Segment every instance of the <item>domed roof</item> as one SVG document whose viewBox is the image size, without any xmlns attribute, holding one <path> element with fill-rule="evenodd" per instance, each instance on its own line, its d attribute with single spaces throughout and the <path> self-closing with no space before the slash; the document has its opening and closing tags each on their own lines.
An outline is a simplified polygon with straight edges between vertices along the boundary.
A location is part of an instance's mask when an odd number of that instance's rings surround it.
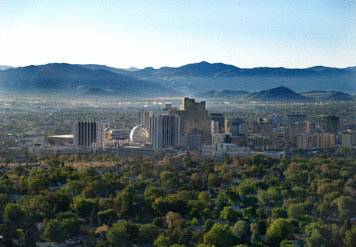
<svg viewBox="0 0 356 247">
<path fill-rule="evenodd" d="M 130 139 L 131 143 L 136 144 L 144 144 L 148 142 L 148 139 L 149 135 L 147 130 L 141 125 L 137 125 L 131 130 L 130 135 Z"/>
</svg>

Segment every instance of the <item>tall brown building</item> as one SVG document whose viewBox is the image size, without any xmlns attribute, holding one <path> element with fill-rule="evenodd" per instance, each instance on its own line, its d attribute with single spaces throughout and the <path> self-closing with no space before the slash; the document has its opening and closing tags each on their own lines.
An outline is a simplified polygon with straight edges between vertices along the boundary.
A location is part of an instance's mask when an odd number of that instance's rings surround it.
<svg viewBox="0 0 356 247">
<path fill-rule="evenodd" d="M 180 133 L 185 136 L 193 134 L 196 135 L 197 133 L 201 135 L 201 140 L 202 144 L 211 144 L 211 132 L 210 134 L 211 125 L 209 116 L 208 112 L 205 107 L 205 101 L 197 102 L 193 99 L 185 97 L 182 102 L 178 114 L 180 117 Z"/>
</svg>

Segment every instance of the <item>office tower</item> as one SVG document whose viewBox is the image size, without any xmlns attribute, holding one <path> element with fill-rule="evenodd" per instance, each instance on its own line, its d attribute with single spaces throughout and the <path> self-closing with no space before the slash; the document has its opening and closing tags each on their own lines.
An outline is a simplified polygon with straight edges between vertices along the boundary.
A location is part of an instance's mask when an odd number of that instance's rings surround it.
<svg viewBox="0 0 356 247">
<path fill-rule="evenodd" d="M 149 128 L 149 121 L 151 120 L 149 120 L 151 113 L 152 115 L 151 111 L 149 111 L 145 109 L 144 110 L 140 110 L 138 114 L 139 114 L 139 125 L 140 125 L 144 128 L 148 130 Z"/>
<path fill-rule="evenodd" d="M 193 99 L 188 98 L 184 98 L 180 107 L 180 111 L 176 111 L 180 118 L 180 131 L 182 135 L 201 135 L 201 144 L 211 144 L 211 132 L 210 134 L 211 126 L 210 119 L 207 111 L 205 108 L 205 101 L 197 102 Z"/>
<path fill-rule="evenodd" d="M 180 117 L 176 114 L 158 114 L 150 116 L 150 141 L 152 145 L 155 150 L 161 150 L 167 148 L 174 148 L 178 147 L 179 143 L 180 131 Z"/>
<path fill-rule="evenodd" d="M 92 122 L 80 121 L 75 123 L 74 128 L 74 144 L 78 147 L 102 148 L 103 146 L 103 128 L 102 124 L 96 122 Z"/>
<path fill-rule="evenodd" d="M 297 146 L 298 144 L 298 136 L 304 133 L 305 133 L 305 128 L 304 123 L 306 120 L 307 116 L 305 115 L 298 114 L 294 114 L 292 115 L 288 115 L 287 120 L 287 122 L 289 139 L 290 143 Z"/>
<path fill-rule="evenodd" d="M 347 148 L 355 148 L 356 146 L 356 132 L 353 132 L 349 131 L 345 133 L 342 133 L 341 138 L 341 146 Z"/>
<path fill-rule="evenodd" d="M 193 132 L 189 134 L 181 134 L 179 140 L 179 146 L 188 150 L 199 150 L 201 147 L 201 136 L 199 133 L 195 133 Z"/>
<path fill-rule="evenodd" d="M 319 115 L 318 117 L 320 130 L 326 133 L 330 133 L 337 134 L 339 130 L 339 118 L 335 116 Z"/>
<path fill-rule="evenodd" d="M 297 145 L 298 141 L 298 136 L 302 134 L 304 134 L 304 122 L 291 122 L 288 127 L 288 134 L 290 143 L 294 145 Z"/>
<path fill-rule="evenodd" d="M 226 118 L 224 123 L 225 131 L 226 133 L 231 135 L 232 136 L 236 136 L 241 135 L 246 133 L 244 129 L 244 123 L 243 119 L 239 118 Z"/>
<path fill-rule="evenodd" d="M 336 144 L 336 139 L 335 134 L 329 133 L 318 133 L 314 134 L 302 134 L 298 136 L 298 141 L 297 145 L 299 149 L 322 149 L 335 148 Z"/>
<path fill-rule="evenodd" d="M 210 113 L 211 125 L 211 134 L 213 135 L 215 133 L 224 133 L 224 125 L 225 119 L 223 114 L 212 113 L 211 115 Z"/>
<path fill-rule="evenodd" d="M 318 141 L 317 148 L 322 149 L 335 148 L 336 146 L 336 138 L 335 134 L 331 133 L 320 133 L 318 134 L 317 135 L 317 139 Z"/>
<path fill-rule="evenodd" d="M 264 118 L 258 118 L 256 122 L 251 122 L 250 125 L 250 129 L 252 134 L 261 134 L 266 135 L 271 134 L 271 133 L 273 129 L 272 122 L 270 119 Z"/>
<path fill-rule="evenodd" d="M 312 134 L 316 132 L 316 123 L 308 121 L 307 120 L 304 124 L 304 133 L 307 134 Z"/>
<path fill-rule="evenodd" d="M 318 140 L 317 139 L 317 135 L 315 134 L 302 134 L 297 137 L 297 146 L 299 149 L 308 150 L 312 149 L 316 149 Z"/>
</svg>

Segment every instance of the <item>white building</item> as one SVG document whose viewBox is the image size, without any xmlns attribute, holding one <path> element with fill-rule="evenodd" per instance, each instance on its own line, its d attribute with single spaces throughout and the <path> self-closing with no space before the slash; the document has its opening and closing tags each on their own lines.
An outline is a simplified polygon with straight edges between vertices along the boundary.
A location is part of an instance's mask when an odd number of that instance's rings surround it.
<svg viewBox="0 0 356 247">
<path fill-rule="evenodd" d="M 179 146 L 180 126 L 180 117 L 176 114 L 158 114 L 150 116 L 150 132 L 149 130 L 150 141 L 152 145 L 155 150 L 160 150 L 168 148 L 176 148 Z"/>
</svg>

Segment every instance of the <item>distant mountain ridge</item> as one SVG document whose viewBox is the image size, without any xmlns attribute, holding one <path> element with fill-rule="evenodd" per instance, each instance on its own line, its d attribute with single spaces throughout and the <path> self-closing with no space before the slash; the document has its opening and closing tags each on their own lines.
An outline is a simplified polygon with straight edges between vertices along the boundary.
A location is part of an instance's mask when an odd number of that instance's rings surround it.
<svg viewBox="0 0 356 247">
<path fill-rule="evenodd" d="M 284 86 L 274 88 L 260 91 L 260 92 L 248 94 L 245 99 L 253 101 L 273 101 L 296 102 L 305 101 L 309 100 L 305 97 Z"/>
<path fill-rule="evenodd" d="M 9 69 L 13 67 L 10 66 L 2 65 L 0 65 L 0 71 L 3 70 Z"/>
<path fill-rule="evenodd" d="M 353 100 L 352 95 L 346 93 L 335 91 L 312 91 L 308 92 L 304 92 L 300 94 L 306 97 L 313 99 L 317 101 L 349 101 Z"/>
<path fill-rule="evenodd" d="M 30 66 L 0 70 L 0 86 L 1 90 L 20 91 L 27 90 L 44 91 L 51 90 L 64 91 L 76 93 L 106 95 L 104 94 L 125 95 L 161 96 L 172 95 L 178 96 L 185 95 L 198 95 L 209 91 L 219 97 L 233 97 L 242 96 L 248 92 L 256 92 L 278 87 L 282 85 L 296 92 L 328 92 L 330 91 L 356 94 L 356 67 L 336 68 L 321 66 L 300 69 L 259 67 L 255 68 L 240 68 L 233 65 L 221 63 L 209 63 L 204 61 L 197 63 L 189 64 L 178 67 L 162 67 L 157 69 L 150 67 L 142 69 L 133 68 L 123 69 L 95 64 L 73 64 L 57 63 L 34 66 Z M 333 93 L 329 97 L 346 97 Z M 317 97 L 317 93 L 313 93 L 313 98 Z M 308 96 L 300 93 L 300 97 Z"/>
<path fill-rule="evenodd" d="M 156 69 L 149 67 L 129 73 L 139 78 L 147 79 L 161 82 L 162 83 L 184 91 L 187 93 L 197 93 L 208 90 L 222 90 L 247 91 L 257 91 L 277 87 L 282 84 L 287 87 L 299 92 L 316 90 L 321 91 L 329 91 L 356 92 L 356 67 L 338 68 L 319 66 L 299 69 L 278 67 L 278 68 L 261 67 L 251 68 L 240 68 L 235 66 L 222 63 L 209 63 L 205 61 L 197 63 L 189 64 L 178 67 L 163 67 Z"/>
<path fill-rule="evenodd" d="M 283 86 L 278 87 L 274 88 L 257 92 L 237 91 L 231 91 L 227 90 L 217 91 L 211 90 L 204 93 L 196 94 L 195 96 L 200 98 L 209 99 L 215 98 L 226 99 L 234 99 L 244 101 L 271 102 L 308 102 L 315 101 L 313 102 L 340 101 L 350 101 L 354 98 L 350 95 L 342 92 L 332 91 L 313 91 L 309 92 L 297 93 L 288 88 Z"/>
<path fill-rule="evenodd" d="M 91 94 L 99 93 L 101 94 L 111 94 L 124 96 L 139 95 L 145 96 L 164 95 L 170 95 L 177 94 L 177 91 L 167 86 L 162 85 L 158 83 L 140 79 L 124 73 L 113 72 L 99 67 L 96 70 L 95 66 L 91 69 L 85 66 L 60 63 L 49 64 L 37 66 L 30 66 L 8 69 L 0 72 L 0 89 L 11 91 L 26 91 L 47 92 L 45 91 L 58 92 L 63 91 L 63 92 Z"/>
</svg>

